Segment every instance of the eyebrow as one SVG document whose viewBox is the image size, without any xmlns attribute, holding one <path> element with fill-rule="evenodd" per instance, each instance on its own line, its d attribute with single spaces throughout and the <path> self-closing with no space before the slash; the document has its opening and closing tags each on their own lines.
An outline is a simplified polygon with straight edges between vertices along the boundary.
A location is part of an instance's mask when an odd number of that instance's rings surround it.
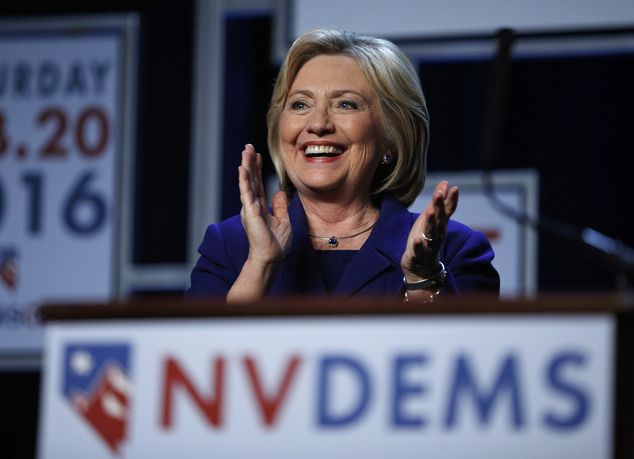
<svg viewBox="0 0 634 459">
<path fill-rule="evenodd" d="M 287 98 L 291 98 L 293 96 L 298 95 L 302 95 L 310 97 L 313 97 L 313 95 L 312 91 L 306 90 L 296 90 L 291 92 L 290 92 L 287 97 Z"/>
<path fill-rule="evenodd" d="M 334 90 L 329 94 L 329 98 L 330 97 L 336 98 L 346 94 L 354 94 L 359 96 L 365 100 L 363 101 L 369 102 L 365 94 L 356 90 L 352 89 L 337 89 L 339 90 Z M 288 94 L 287 98 L 290 98 L 296 95 L 302 95 L 313 98 L 315 94 L 309 90 L 300 90 L 302 89 L 293 91 Z"/>
</svg>

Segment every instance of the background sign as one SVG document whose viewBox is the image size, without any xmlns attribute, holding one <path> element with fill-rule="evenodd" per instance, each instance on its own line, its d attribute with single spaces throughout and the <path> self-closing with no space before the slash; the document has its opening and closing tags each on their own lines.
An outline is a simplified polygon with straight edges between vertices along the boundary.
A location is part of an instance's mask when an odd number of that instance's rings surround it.
<svg viewBox="0 0 634 459">
<path fill-rule="evenodd" d="M 40 459 L 71 457 L 197 457 L 205 455 L 227 458 L 263 457 L 340 458 L 362 457 L 435 458 L 610 458 L 612 453 L 615 320 L 611 315 L 537 315 L 517 314 L 510 316 L 436 316 L 270 319 L 213 319 L 53 324 L 48 329 L 38 448 Z"/>
<path fill-rule="evenodd" d="M 100 30 L 92 21 L 81 33 L 67 33 L 68 28 L 34 27 L 0 30 L 0 353 L 37 352 L 41 350 L 41 331 L 33 322 L 33 312 L 43 301 L 76 300 L 105 300 L 112 296 L 116 289 L 120 212 L 119 194 L 122 158 L 123 57 L 122 32 L 114 28 Z"/>
<path fill-rule="evenodd" d="M 398 0 L 387 2 L 380 0 L 365 0 L 361 9 L 357 1 L 349 0 L 326 0 L 319 2 L 307 0 L 294 0 L 291 15 L 292 39 L 313 28 L 330 27 L 372 35 L 401 38 L 456 35 L 489 34 L 503 27 L 510 27 L 523 31 L 535 31 L 628 26 L 634 21 L 634 11 L 630 0 L 608 0 L 601 2 L 566 0 L 536 0 L 529 2 L 507 2 L 500 0 L 481 0 L 475 3 L 468 0 L 446 0 L 442 2 L 409 0 Z"/>
</svg>

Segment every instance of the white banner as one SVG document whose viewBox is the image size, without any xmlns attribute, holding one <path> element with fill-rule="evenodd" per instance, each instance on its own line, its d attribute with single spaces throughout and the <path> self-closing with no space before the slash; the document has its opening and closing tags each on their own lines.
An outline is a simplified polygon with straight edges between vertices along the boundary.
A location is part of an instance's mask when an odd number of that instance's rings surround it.
<svg viewBox="0 0 634 459">
<path fill-rule="evenodd" d="M 342 30 L 387 37 L 404 38 L 416 37 L 479 34 L 490 34 L 503 27 L 511 27 L 523 32 L 620 27 L 629 26 L 634 20 L 634 9 L 630 0 L 605 0 L 601 2 L 585 0 L 542 0 L 524 1 L 482 0 L 475 2 L 467 0 L 424 1 L 414 0 L 365 0 L 362 5 L 355 0 L 324 0 L 317 2 L 306 0 L 295 0 L 291 11 L 292 39 L 314 28 L 333 27 Z"/>
<path fill-rule="evenodd" d="M 510 316 L 435 316 L 273 319 L 214 319 L 54 324 L 48 328 L 38 451 L 40 459 L 76 457 L 107 458 L 115 457 L 330 458 L 554 458 L 596 459 L 612 457 L 615 320 L 610 315 L 516 315 Z"/>
<path fill-rule="evenodd" d="M 53 31 L 48 28 L 5 31 L 0 37 L 0 353 L 8 354 L 40 352 L 42 343 L 42 330 L 33 323 L 33 310 L 43 302 L 78 300 L 106 300 L 112 296 L 116 288 L 117 248 L 121 151 L 122 91 L 122 32 L 113 28 L 107 31 L 88 28 L 77 34 L 64 33 L 64 27 Z"/>
</svg>

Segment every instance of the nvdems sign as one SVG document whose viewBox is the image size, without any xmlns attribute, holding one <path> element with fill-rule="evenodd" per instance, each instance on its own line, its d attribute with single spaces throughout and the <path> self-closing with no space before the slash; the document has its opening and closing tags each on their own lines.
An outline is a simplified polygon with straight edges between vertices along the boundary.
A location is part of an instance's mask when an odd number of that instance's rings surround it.
<svg viewBox="0 0 634 459">
<path fill-rule="evenodd" d="M 273 319 L 200 319 L 196 321 L 81 323 L 53 325 L 48 330 L 39 450 L 39 458 L 84 457 L 182 457 L 421 458 L 610 458 L 612 450 L 614 318 L 607 315 L 517 315 L 507 316 Z"/>
<path fill-rule="evenodd" d="M 135 66 L 126 45 L 135 17 L 40 20 L 36 23 L 22 20 L 0 23 L 0 354 L 38 353 L 41 349 L 41 332 L 33 318 L 34 309 L 44 301 L 95 300 L 105 301 L 114 295 L 117 288 L 120 258 L 122 197 L 124 155 L 129 157 L 134 124 L 129 117 L 131 102 L 129 77 Z"/>
</svg>

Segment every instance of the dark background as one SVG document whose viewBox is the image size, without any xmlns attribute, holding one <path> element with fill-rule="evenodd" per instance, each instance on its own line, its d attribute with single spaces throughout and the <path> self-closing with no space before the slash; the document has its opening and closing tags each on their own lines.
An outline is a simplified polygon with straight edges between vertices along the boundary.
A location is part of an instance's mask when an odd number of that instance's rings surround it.
<svg viewBox="0 0 634 459">
<path fill-rule="evenodd" d="M 631 54 L 567 56 L 556 59 L 513 60 L 506 128 L 502 134 L 502 152 L 494 168 L 536 168 L 541 176 L 540 208 L 543 215 L 576 225 L 587 226 L 634 247 L 634 232 L 630 231 L 634 205 L 634 194 L 630 190 L 630 175 L 634 169 L 634 151 L 631 135 L 634 124 L 634 58 Z M 194 5 L 192 0 L 178 2 L 141 0 L 49 1 L 24 0 L 0 3 L 0 18 L 136 11 L 142 18 L 139 82 L 139 127 L 137 159 L 134 261 L 138 264 L 186 263 L 187 245 L 188 181 L 191 117 Z M 272 17 L 266 14 L 239 14 L 226 17 L 226 69 L 224 109 L 222 218 L 227 218 L 240 212 L 236 169 L 244 143 L 253 143 L 260 152 L 266 152 L 265 116 L 276 70 L 270 55 Z M 430 171 L 476 170 L 481 167 L 480 146 L 489 61 L 417 62 L 431 115 Z M 592 253 L 584 252 L 576 244 L 540 233 L 539 262 L 539 291 L 614 291 L 616 271 Z M 34 457 L 40 374 L 34 372 L 0 372 L 0 457 Z M 265 175 L 274 172 L 270 161 L 265 162 Z"/>
<path fill-rule="evenodd" d="M 634 55 L 588 55 L 564 58 L 512 60 L 509 99 L 500 155 L 494 167 L 501 169 L 530 168 L 538 170 L 540 177 L 540 211 L 543 216 L 582 228 L 589 227 L 634 247 L 634 233 L 631 225 L 634 212 L 634 194 L 629 183 L 634 169 L 634 147 L 630 135 L 634 126 L 634 88 L 630 82 L 634 80 Z M 420 72 L 431 115 L 431 141 L 429 159 L 429 170 L 471 170 L 481 168 L 482 115 L 485 105 L 488 62 L 430 63 L 420 64 Z M 615 276 L 620 271 L 592 252 L 572 242 L 542 232 L 539 236 L 539 266 L 538 283 L 540 292 L 564 291 L 615 290 Z"/>
</svg>

